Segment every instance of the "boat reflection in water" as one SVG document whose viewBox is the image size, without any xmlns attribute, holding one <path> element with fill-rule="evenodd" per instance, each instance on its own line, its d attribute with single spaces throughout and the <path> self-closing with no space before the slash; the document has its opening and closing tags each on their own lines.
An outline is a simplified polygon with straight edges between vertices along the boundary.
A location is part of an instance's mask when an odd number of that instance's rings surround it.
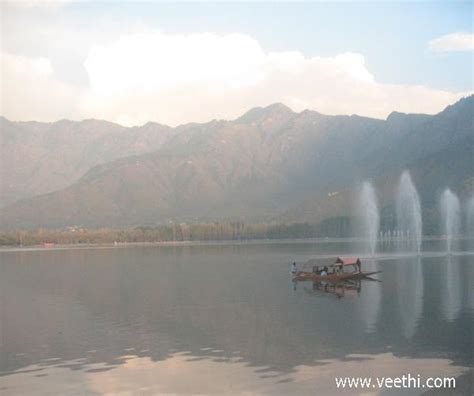
<svg viewBox="0 0 474 396">
<path fill-rule="evenodd" d="M 344 281 L 335 283 L 329 282 L 320 281 L 312 283 L 312 288 L 307 287 L 303 288 L 308 292 L 313 293 L 319 295 L 332 295 L 338 298 L 341 298 L 350 296 L 354 297 L 359 295 L 361 290 L 361 280 L 355 280 L 353 281 Z"/>
<path fill-rule="evenodd" d="M 303 289 L 309 293 L 321 296 L 327 295 L 337 297 L 335 298 L 352 297 L 356 297 L 360 296 L 362 289 L 362 284 L 364 281 L 373 282 L 381 282 L 377 280 L 369 277 L 362 279 L 357 279 L 347 280 L 336 282 L 316 281 L 312 283 L 312 287 L 306 287 Z"/>
</svg>

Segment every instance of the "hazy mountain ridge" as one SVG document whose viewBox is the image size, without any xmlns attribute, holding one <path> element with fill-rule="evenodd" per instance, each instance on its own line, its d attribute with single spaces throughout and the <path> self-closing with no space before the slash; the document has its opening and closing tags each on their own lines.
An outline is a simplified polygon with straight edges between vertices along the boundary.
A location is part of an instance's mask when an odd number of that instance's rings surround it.
<svg viewBox="0 0 474 396">
<path fill-rule="evenodd" d="M 0 153 L 1 157 L 0 176 L 0 206 L 21 199 L 61 189 L 73 183 L 93 166 L 119 158 L 155 150 L 174 133 L 173 129 L 156 123 L 149 123 L 139 127 L 127 128 L 110 122 L 98 120 L 86 120 L 78 122 L 63 120 L 52 123 L 30 122 L 12 122 L 2 117 L 0 121 Z"/>
<path fill-rule="evenodd" d="M 327 217 L 336 216 L 348 210 L 352 193 L 358 182 L 366 178 L 394 183 L 399 172 L 406 167 L 415 167 L 414 173 L 426 174 L 425 163 L 435 164 L 446 179 L 453 173 L 454 189 L 474 173 L 472 150 L 474 96 L 459 101 L 435 116 L 393 113 L 385 121 L 356 116 L 328 116 L 312 111 L 297 113 L 280 104 L 253 109 L 234 121 L 213 121 L 203 124 L 189 124 L 177 127 L 159 149 L 149 153 L 123 158 L 94 167 L 76 183 L 62 190 L 14 204 L 0 212 L 5 227 L 62 226 L 76 224 L 86 226 L 152 224 L 169 221 L 203 221 L 221 219 L 238 219 L 249 221 L 284 219 L 288 221 L 320 221 Z M 431 191 L 436 180 L 419 180 L 421 192 Z M 333 196 L 329 203 L 328 192 L 344 191 Z M 436 156 L 446 163 L 436 164 Z M 458 152 L 462 158 L 456 158 Z"/>
</svg>

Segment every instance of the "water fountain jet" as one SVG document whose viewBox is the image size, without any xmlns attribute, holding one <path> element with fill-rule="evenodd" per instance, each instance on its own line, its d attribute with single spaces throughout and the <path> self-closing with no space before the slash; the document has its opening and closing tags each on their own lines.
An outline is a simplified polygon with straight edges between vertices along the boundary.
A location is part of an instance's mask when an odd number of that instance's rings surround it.
<svg viewBox="0 0 474 396">
<path fill-rule="evenodd" d="M 440 203 L 442 223 L 442 229 L 445 235 L 446 239 L 446 249 L 448 254 L 451 254 L 453 247 L 454 237 L 459 234 L 460 230 L 460 205 L 458 197 L 448 188 L 442 194 Z"/>
<path fill-rule="evenodd" d="M 468 249 L 472 251 L 474 251 L 474 192 L 471 197 L 467 202 L 466 215 L 467 220 L 466 225 L 467 245 Z"/>
<path fill-rule="evenodd" d="M 407 233 L 407 241 L 419 255 L 421 251 L 422 229 L 422 223 L 421 208 L 419 196 L 410 174 L 408 170 L 405 170 L 400 177 L 396 206 L 397 220 L 397 227 Z"/>
<path fill-rule="evenodd" d="M 366 248 L 372 256 L 375 254 L 380 223 L 380 218 L 376 193 L 374 188 L 370 182 L 364 182 L 359 196 L 358 207 L 358 216 L 361 220 L 360 228 L 360 232 L 365 244 Z"/>
</svg>

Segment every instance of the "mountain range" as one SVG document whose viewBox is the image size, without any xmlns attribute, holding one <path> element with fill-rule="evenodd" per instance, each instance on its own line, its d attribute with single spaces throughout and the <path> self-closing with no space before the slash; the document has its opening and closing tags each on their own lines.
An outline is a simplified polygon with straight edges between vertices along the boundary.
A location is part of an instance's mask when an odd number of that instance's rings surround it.
<svg viewBox="0 0 474 396">
<path fill-rule="evenodd" d="M 104 121 L 90 120 L 80 122 L 64 121 L 49 124 L 33 122 L 13 122 L 1 118 L 1 202 L 4 206 L 0 211 L 2 228 L 62 227 L 72 225 L 88 227 L 150 225 L 171 222 L 202 222 L 218 220 L 264 222 L 320 222 L 329 218 L 349 215 L 359 183 L 365 179 L 372 179 L 378 188 L 382 206 L 391 206 L 398 177 L 405 168 L 410 169 L 426 208 L 434 208 L 440 190 L 447 186 L 463 194 L 471 194 L 474 187 L 474 95 L 459 101 L 435 115 L 393 113 L 385 120 L 356 116 L 330 116 L 307 110 L 297 113 L 282 104 L 252 109 L 235 120 L 215 120 L 202 124 L 191 123 L 174 128 L 152 123 L 139 127 L 127 128 Z"/>
<path fill-rule="evenodd" d="M 80 122 L 64 120 L 53 123 L 27 122 L 12 122 L 0 116 L 0 181 L 0 206 L 5 206 L 18 200 L 62 189 L 77 180 L 95 165 L 124 157 L 148 152 L 159 148 L 161 144 L 173 135 L 173 129 L 156 123 L 148 123 L 141 127 L 127 128 L 109 122 L 97 120 L 87 120 Z"/>
</svg>

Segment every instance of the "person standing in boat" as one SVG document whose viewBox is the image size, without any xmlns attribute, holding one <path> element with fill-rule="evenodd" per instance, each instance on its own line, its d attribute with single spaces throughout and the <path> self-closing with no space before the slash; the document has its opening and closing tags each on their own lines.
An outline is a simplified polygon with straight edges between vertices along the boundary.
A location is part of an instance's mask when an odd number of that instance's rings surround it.
<svg viewBox="0 0 474 396">
<path fill-rule="evenodd" d="M 293 262 L 291 268 L 291 274 L 295 275 L 298 272 L 297 267 L 295 262 Z"/>
</svg>

